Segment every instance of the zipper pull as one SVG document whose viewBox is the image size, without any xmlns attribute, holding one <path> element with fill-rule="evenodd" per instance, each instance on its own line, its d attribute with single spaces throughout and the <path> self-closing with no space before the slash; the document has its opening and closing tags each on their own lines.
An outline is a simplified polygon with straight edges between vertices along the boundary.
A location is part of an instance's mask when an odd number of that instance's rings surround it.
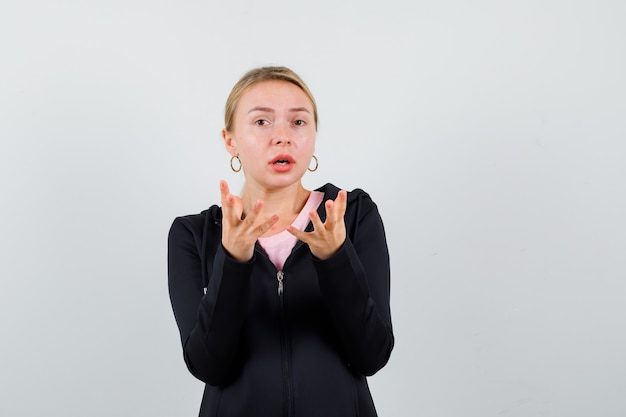
<svg viewBox="0 0 626 417">
<path fill-rule="evenodd" d="M 277 272 L 278 288 L 278 295 L 281 296 L 282 296 L 283 292 L 283 283 L 284 275 L 283 271 L 279 271 Z"/>
</svg>

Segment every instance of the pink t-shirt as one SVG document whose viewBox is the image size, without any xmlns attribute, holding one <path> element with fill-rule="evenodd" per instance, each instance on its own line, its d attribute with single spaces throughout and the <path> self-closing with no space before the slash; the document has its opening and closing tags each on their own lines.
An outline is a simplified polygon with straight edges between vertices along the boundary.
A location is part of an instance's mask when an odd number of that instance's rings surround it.
<svg viewBox="0 0 626 417">
<path fill-rule="evenodd" d="M 285 261 L 291 252 L 297 241 L 297 238 L 286 230 L 268 237 L 258 239 L 260 244 L 266 252 L 271 260 L 279 271 L 282 270 Z M 324 192 L 312 191 L 305 205 L 292 224 L 292 226 L 300 230 L 304 230 L 310 221 L 309 211 L 317 209 L 317 208 L 323 200 Z"/>
</svg>

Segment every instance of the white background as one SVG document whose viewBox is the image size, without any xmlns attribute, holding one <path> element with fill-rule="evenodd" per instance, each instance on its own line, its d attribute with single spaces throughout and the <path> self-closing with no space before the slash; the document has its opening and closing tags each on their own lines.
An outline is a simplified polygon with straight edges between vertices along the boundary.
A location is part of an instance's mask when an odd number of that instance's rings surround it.
<svg viewBox="0 0 626 417">
<path fill-rule="evenodd" d="M 620 0 L 345 1 L 303 2 L 279 1 L 40 1 L 4 2 L 0 9 L 0 416 L 196 416 L 203 385 L 186 372 L 166 287 L 166 237 L 174 216 L 198 212 L 219 200 L 218 179 L 240 188 L 241 177 L 230 172 L 220 136 L 224 103 L 231 87 L 244 72 L 259 65 L 286 64 L 305 78 L 318 100 L 321 118 L 317 147 L 320 170 L 305 176 L 305 186 L 314 188 L 328 181 L 348 189 L 364 187 L 378 204 L 386 226 L 392 262 L 392 310 L 397 342 L 389 365 L 369 380 L 381 416 L 475 417 L 626 416 L 626 222 L 626 3 Z"/>
</svg>

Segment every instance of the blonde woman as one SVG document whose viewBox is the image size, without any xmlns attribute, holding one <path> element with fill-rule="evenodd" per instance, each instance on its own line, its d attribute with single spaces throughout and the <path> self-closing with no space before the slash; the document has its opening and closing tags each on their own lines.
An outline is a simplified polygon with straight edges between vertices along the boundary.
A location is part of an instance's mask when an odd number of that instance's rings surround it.
<svg viewBox="0 0 626 417">
<path fill-rule="evenodd" d="M 180 331 L 184 360 L 190 372 L 206 384 L 199 416 L 289 417 L 377 416 L 365 377 L 375 373 L 387 363 L 394 344 L 389 305 L 390 282 L 388 250 L 382 222 L 376 207 L 368 194 L 359 189 L 347 192 L 329 183 L 313 191 L 304 188 L 301 181 L 304 174 L 317 168 L 318 160 L 314 155 L 318 116 L 315 100 L 308 88 L 297 74 L 285 67 L 264 67 L 248 71 L 233 88 L 227 101 L 222 135 L 226 149 L 231 155 L 230 168 L 243 174 L 246 182 L 240 196 L 232 195 L 225 181 L 220 182 L 221 206 L 215 205 L 200 213 L 176 218 L 169 233 L 168 254 L 169 291 L 174 314 Z"/>
</svg>

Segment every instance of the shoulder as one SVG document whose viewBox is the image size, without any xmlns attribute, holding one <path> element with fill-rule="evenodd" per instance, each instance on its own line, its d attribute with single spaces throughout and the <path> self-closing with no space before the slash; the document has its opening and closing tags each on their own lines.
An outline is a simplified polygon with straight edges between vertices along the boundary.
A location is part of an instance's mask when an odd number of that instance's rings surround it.
<svg viewBox="0 0 626 417">
<path fill-rule="evenodd" d="M 367 192 L 360 188 L 356 188 L 347 192 L 347 199 L 346 218 L 361 218 L 371 213 L 378 213 L 377 206 Z M 324 193 L 324 202 L 327 200 L 334 200 L 337 196 L 339 191 L 342 189 L 331 183 L 328 183 L 315 190 Z"/>
<path fill-rule="evenodd" d="M 209 227 L 221 226 L 222 213 L 220 207 L 216 205 L 211 206 L 211 207 L 196 214 L 181 215 L 174 219 L 170 228 L 170 238 L 177 236 L 186 235 L 201 236 L 205 230 Z"/>
<path fill-rule="evenodd" d="M 356 204 L 361 205 L 363 204 L 368 205 L 374 205 L 373 200 L 367 192 L 360 188 L 356 188 L 350 191 L 347 191 L 348 205 Z M 315 191 L 319 191 L 324 193 L 324 201 L 329 200 L 334 200 L 337 196 L 339 191 L 342 189 L 331 183 L 328 183 L 316 189 Z"/>
</svg>

